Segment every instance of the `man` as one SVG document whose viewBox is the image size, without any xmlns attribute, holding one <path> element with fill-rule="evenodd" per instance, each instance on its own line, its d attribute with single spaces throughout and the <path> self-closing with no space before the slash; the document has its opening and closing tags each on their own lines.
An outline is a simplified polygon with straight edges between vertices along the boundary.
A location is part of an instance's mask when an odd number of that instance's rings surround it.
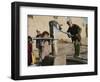
<svg viewBox="0 0 100 82">
<path fill-rule="evenodd" d="M 68 37 L 72 39 L 72 43 L 74 43 L 75 52 L 74 57 L 78 57 L 80 53 L 80 47 L 81 37 L 80 32 L 81 34 L 81 29 L 78 25 L 74 24 L 73 25 L 71 21 L 67 21 L 67 23 L 69 27 L 67 31 L 68 33 Z M 70 35 L 71 35 L 71 36 L 70 37 Z"/>
</svg>

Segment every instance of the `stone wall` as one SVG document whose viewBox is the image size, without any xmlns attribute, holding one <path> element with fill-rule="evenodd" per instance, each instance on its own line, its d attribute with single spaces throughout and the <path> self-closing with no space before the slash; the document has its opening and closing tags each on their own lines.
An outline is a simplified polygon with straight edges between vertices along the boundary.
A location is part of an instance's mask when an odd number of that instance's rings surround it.
<svg viewBox="0 0 100 82">
<path fill-rule="evenodd" d="M 61 16 L 56 19 L 53 18 L 55 17 L 51 16 L 35 16 L 30 15 L 26 16 L 28 17 L 28 35 L 30 35 L 32 37 L 36 37 L 36 30 L 40 30 L 41 32 L 46 31 L 50 32 L 49 31 L 49 21 L 53 20 L 56 20 L 58 23 L 63 25 L 62 28 L 62 30 L 66 32 L 68 28 L 68 24 L 67 26 L 66 21 L 67 19 L 65 17 Z M 67 17 L 71 19 L 73 23 L 79 25 L 82 29 L 81 35 L 82 37 L 82 42 L 83 44 L 87 44 L 86 31 L 86 27 L 85 22 L 86 22 L 83 17 Z M 65 34 L 61 32 L 60 32 L 57 34 L 59 39 L 61 39 L 66 40 L 70 42 L 71 41 L 70 38 L 67 37 L 66 34 Z"/>
</svg>

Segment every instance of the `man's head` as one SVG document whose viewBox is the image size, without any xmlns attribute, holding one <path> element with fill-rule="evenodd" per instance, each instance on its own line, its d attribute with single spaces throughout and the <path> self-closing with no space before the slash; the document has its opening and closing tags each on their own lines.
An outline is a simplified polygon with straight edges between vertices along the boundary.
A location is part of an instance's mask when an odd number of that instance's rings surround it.
<svg viewBox="0 0 100 82">
<path fill-rule="evenodd" d="M 68 26 L 71 27 L 72 25 L 72 21 L 70 20 L 68 21 L 67 22 Z"/>
</svg>

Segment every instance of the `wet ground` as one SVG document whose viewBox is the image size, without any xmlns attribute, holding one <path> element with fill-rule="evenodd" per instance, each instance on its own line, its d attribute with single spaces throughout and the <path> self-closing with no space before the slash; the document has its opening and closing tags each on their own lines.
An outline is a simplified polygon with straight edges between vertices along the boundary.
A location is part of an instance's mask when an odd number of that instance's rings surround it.
<svg viewBox="0 0 100 82">
<path fill-rule="evenodd" d="M 41 66 L 55 65 L 70 65 L 83 64 L 87 64 L 88 60 L 87 51 L 87 46 L 85 45 L 81 45 L 80 48 L 80 53 L 79 57 L 75 58 L 73 57 L 74 55 L 74 46 L 71 42 L 69 43 L 58 43 L 57 46 L 57 50 L 58 50 L 56 54 L 57 55 L 51 56 L 48 58 L 48 56 L 45 60 L 44 59 L 42 63 L 40 62 L 41 63 L 30 65 L 33 66 L 40 66 L 43 65 Z"/>
<path fill-rule="evenodd" d="M 86 64 L 87 62 L 87 58 L 88 60 L 87 55 L 87 46 L 86 45 L 82 45 L 80 48 L 80 53 L 79 57 L 75 58 L 73 57 L 74 55 L 74 45 L 71 43 L 59 43 L 58 46 L 58 55 L 57 53 L 55 58 L 54 62 L 55 60 L 54 65 L 63 65 L 68 64 L 66 65 L 79 64 Z"/>
</svg>

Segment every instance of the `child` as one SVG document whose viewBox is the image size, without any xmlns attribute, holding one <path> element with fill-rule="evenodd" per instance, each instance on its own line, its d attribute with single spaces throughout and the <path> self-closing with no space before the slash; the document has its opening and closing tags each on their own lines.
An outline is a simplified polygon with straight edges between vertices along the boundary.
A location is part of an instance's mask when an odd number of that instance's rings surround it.
<svg viewBox="0 0 100 82">
<path fill-rule="evenodd" d="M 48 40 L 49 36 L 49 33 L 46 31 L 45 30 L 42 34 L 42 37 L 46 39 L 43 39 L 42 44 L 42 60 L 47 56 L 49 56 L 50 52 L 50 40 Z"/>
<path fill-rule="evenodd" d="M 28 66 L 30 66 L 32 62 L 32 40 L 31 36 L 28 36 Z"/>
<path fill-rule="evenodd" d="M 36 42 L 36 48 L 38 49 L 39 53 L 39 57 L 41 58 L 42 49 L 42 45 L 41 44 L 42 40 L 38 39 L 40 40 L 37 39 Z M 41 38 L 42 36 L 41 32 L 38 30 L 36 30 L 37 33 L 36 38 L 37 38 Z"/>
</svg>

